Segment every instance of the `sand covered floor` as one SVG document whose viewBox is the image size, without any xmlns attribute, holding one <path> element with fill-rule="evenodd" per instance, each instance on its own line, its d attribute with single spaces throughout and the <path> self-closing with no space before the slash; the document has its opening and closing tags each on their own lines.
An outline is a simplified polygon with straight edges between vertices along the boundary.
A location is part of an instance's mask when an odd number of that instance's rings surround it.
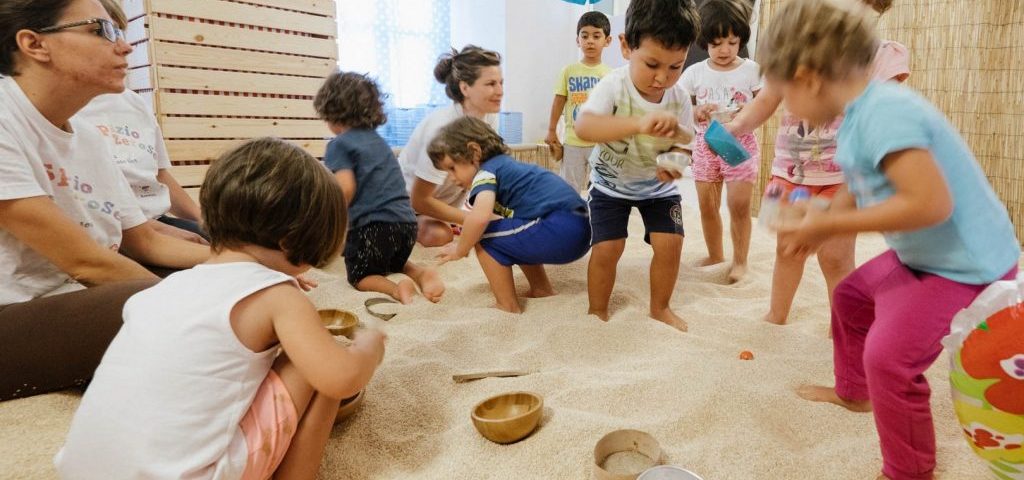
<svg viewBox="0 0 1024 480">
<path fill-rule="evenodd" d="M 670 462 L 692 470 L 708 479 L 874 479 L 882 466 L 872 415 L 851 413 L 834 406 L 803 401 L 792 392 L 795 386 L 807 382 L 831 383 L 832 346 L 827 336 L 828 309 L 823 278 L 814 259 L 809 262 L 788 326 L 764 324 L 775 245 L 775 238 L 755 228 L 748 276 L 736 285 L 725 285 L 727 266 L 693 267 L 705 255 L 696 204 L 684 201 L 684 220 L 688 231 L 673 306 L 689 323 L 689 333 L 682 333 L 647 318 L 649 249 L 642 241 L 642 225 L 637 214 L 632 218 L 626 251 L 620 263 L 609 323 L 586 315 L 586 258 L 572 265 L 548 268 L 557 296 L 525 301 L 526 313 L 515 317 L 491 308 L 494 299 L 474 257 L 440 267 L 449 291 L 439 305 L 418 297 L 411 306 L 389 308 L 399 314 L 384 324 L 365 312 L 362 301 L 375 296 L 351 290 L 336 266 L 313 274 L 323 283 L 311 296 L 319 307 L 346 308 L 358 313 L 365 324 L 380 324 L 389 336 L 386 359 L 368 389 L 365 405 L 354 417 L 334 429 L 320 475 L 326 479 L 589 479 L 594 443 L 608 431 L 625 428 L 644 430 L 657 437 Z M 51 458 L 60 446 L 80 396 L 71 392 L 0 403 L 0 478 L 53 478 Z M 473 405 L 490 395 L 513 390 L 529 390 L 544 396 L 545 412 L 538 431 L 519 443 L 501 447 L 478 435 L 468 416 Z M 944 353 L 928 372 L 938 440 L 937 479 L 988 479 L 986 468 L 974 457 L 961 434 L 949 401 L 948 359 Z M 451 378 L 454 373 L 523 368 L 537 373 L 517 378 L 492 378 L 456 385 Z M 885 249 L 880 236 L 861 236 L 858 245 L 858 265 Z M 430 263 L 437 250 L 416 249 L 413 259 Z M 737 359 L 743 349 L 754 353 L 752 362 Z M 520 293 L 526 290 L 524 277 L 516 270 Z"/>
</svg>

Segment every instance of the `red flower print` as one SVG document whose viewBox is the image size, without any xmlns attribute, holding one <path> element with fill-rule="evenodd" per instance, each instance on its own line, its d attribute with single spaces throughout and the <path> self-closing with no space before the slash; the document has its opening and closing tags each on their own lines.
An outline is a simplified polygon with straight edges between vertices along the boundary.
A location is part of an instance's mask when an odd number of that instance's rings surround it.
<svg viewBox="0 0 1024 480">
<path fill-rule="evenodd" d="M 985 399 L 995 408 L 1016 415 L 1024 415 L 1024 304 L 1019 304 L 1002 310 L 991 316 L 970 334 L 965 341 L 961 350 L 961 362 L 966 373 L 977 379 L 999 379 L 984 392 Z"/>
</svg>

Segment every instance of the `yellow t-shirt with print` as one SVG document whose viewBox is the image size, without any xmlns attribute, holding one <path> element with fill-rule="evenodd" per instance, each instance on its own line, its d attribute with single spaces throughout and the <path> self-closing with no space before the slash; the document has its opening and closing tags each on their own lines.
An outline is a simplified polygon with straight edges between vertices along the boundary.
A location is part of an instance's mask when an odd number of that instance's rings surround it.
<svg viewBox="0 0 1024 480">
<path fill-rule="evenodd" d="M 595 144 L 579 139 L 575 134 L 574 125 L 579 109 L 587 100 L 590 92 L 597 84 L 600 79 L 612 69 L 603 63 L 594 66 L 590 66 L 577 62 L 564 67 L 555 88 L 554 93 L 566 97 L 566 102 L 563 111 L 563 115 L 565 127 L 565 144 L 580 147 L 590 147 Z"/>
</svg>

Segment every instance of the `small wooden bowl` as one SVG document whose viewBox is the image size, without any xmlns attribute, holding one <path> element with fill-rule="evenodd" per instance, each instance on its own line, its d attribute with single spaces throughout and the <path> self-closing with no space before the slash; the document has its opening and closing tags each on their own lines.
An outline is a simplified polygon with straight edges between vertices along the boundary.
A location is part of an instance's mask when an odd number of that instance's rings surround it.
<svg viewBox="0 0 1024 480">
<path fill-rule="evenodd" d="M 610 432 L 599 440 L 595 446 L 594 453 L 594 479 L 599 480 L 634 480 L 644 471 L 662 463 L 662 452 L 659 444 L 650 434 L 641 431 L 627 429 Z"/>
<path fill-rule="evenodd" d="M 341 422 L 343 421 L 352 415 L 360 408 L 364 401 L 365 397 L 365 390 L 363 390 L 354 396 L 343 400 L 342 401 L 336 416 L 335 423 Z"/>
<path fill-rule="evenodd" d="M 489 398 L 479 403 L 472 409 L 471 416 L 474 426 L 485 438 L 496 443 L 503 444 L 512 443 L 523 439 L 535 430 L 542 415 L 543 407 L 543 400 L 540 395 L 530 392 L 511 392 Z"/>
<path fill-rule="evenodd" d="M 324 309 L 318 311 L 323 324 L 333 336 L 343 335 L 351 340 L 359 323 L 358 317 L 353 313 L 348 311 L 332 309 Z"/>
</svg>

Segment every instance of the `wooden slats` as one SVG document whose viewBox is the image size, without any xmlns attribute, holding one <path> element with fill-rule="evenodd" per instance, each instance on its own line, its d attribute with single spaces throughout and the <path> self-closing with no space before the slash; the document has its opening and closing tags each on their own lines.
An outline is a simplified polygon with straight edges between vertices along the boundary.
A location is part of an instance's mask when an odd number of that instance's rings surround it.
<svg viewBox="0 0 1024 480">
<path fill-rule="evenodd" d="M 313 34 L 326 37 L 334 37 L 336 33 L 336 23 L 332 17 L 313 15 L 242 3 L 216 0 L 150 0 L 151 12 L 154 13 L 190 17 L 199 15 L 205 19 L 247 25 L 251 25 Z"/>
<path fill-rule="evenodd" d="M 244 139 L 265 136 L 273 136 L 292 139 L 321 139 L 331 135 L 324 122 L 317 120 L 219 118 L 189 117 L 170 117 L 164 116 L 160 118 L 165 138 L 172 139 L 178 138 L 187 139 Z"/>
<path fill-rule="evenodd" d="M 261 52 L 243 52 L 232 49 L 168 43 L 164 42 L 156 42 L 152 47 L 154 56 L 160 65 L 167 65 L 245 71 L 260 73 L 271 73 L 301 75 L 316 77 L 323 77 L 338 68 L 334 59 L 305 57 Z"/>
<path fill-rule="evenodd" d="M 237 72 L 215 71 L 166 66 L 162 66 L 157 68 L 157 76 L 162 89 L 176 89 L 229 92 L 255 92 L 285 95 L 300 95 L 311 96 L 318 90 L 323 80 L 320 76 L 312 77 L 304 77 Z"/>
<path fill-rule="evenodd" d="M 244 140 L 168 140 L 166 143 L 170 156 L 179 160 L 212 162 L 224 152 L 239 145 Z M 315 140 L 290 140 L 315 157 L 322 158 L 326 149 L 327 140 L 323 139 Z"/>
<path fill-rule="evenodd" d="M 149 20 L 150 39 L 207 45 L 271 51 L 333 59 L 337 59 L 337 45 L 333 38 L 317 38 L 263 31 L 227 26 L 164 18 L 151 16 Z M 237 55 L 245 55 L 239 51 Z"/>
<path fill-rule="evenodd" d="M 327 16 L 333 19 L 335 16 L 335 5 L 334 0 L 255 0 L 246 2 L 267 6 L 276 7 Z"/>
<path fill-rule="evenodd" d="M 302 118 L 317 119 L 312 100 L 306 99 L 299 100 L 276 98 L 259 98 L 240 96 L 163 93 L 161 97 L 161 112 L 167 115 L 240 116 L 276 117 L 281 118 Z"/>
</svg>

